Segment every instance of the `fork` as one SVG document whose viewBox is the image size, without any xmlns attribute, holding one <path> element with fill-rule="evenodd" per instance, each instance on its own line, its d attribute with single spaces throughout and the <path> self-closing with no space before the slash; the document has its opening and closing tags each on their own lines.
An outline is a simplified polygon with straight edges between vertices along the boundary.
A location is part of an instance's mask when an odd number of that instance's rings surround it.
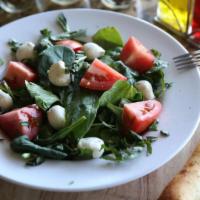
<svg viewBox="0 0 200 200">
<path fill-rule="evenodd" d="M 183 54 L 179 56 L 173 58 L 175 64 L 177 69 L 189 68 L 194 67 L 200 67 L 200 50 L 197 50 L 192 52 L 184 54 Z"/>
</svg>

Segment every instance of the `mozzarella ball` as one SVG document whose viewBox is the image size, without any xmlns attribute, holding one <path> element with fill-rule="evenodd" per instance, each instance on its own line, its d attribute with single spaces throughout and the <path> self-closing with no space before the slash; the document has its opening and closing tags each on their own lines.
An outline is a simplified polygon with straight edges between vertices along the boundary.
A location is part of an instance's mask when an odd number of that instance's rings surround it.
<svg viewBox="0 0 200 200">
<path fill-rule="evenodd" d="M 155 95 L 154 95 L 152 86 L 150 82 L 145 80 L 141 80 L 137 82 L 136 81 L 135 86 L 138 90 L 139 91 L 143 94 L 145 100 L 150 100 L 155 98 Z"/>
<path fill-rule="evenodd" d="M 13 102 L 12 97 L 8 94 L 1 90 L 0 91 L 0 110 L 4 111 L 8 110 L 13 106 Z"/>
<path fill-rule="evenodd" d="M 81 149 L 89 149 L 93 152 L 92 153 L 93 158 L 99 158 L 103 155 L 104 151 L 104 148 L 102 148 L 102 145 L 104 145 L 104 141 L 102 139 L 95 137 L 90 137 L 86 138 L 83 138 L 79 140 L 78 144 L 78 148 Z"/>
<path fill-rule="evenodd" d="M 89 60 L 95 60 L 93 59 L 98 58 L 104 55 L 105 54 L 105 50 L 97 44 L 92 42 L 87 42 L 89 43 L 84 44 L 83 48 L 86 55 Z"/>
<path fill-rule="evenodd" d="M 66 69 L 65 64 L 63 61 L 58 61 L 58 63 L 53 64 L 48 71 L 48 76 L 49 80 L 53 85 L 58 86 L 67 86 L 69 85 L 71 81 L 70 76 L 70 72 L 66 73 Z"/>
<path fill-rule="evenodd" d="M 56 129 L 60 129 L 64 127 L 66 122 L 65 113 L 65 108 L 59 105 L 56 105 L 52 107 L 47 111 L 47 115 L 49 123 L 52 127 Z"/>
<path fill-rule="evenodd" d="M 35 54 L 34 50 L 35 46 L 35 44 L 31 42 L 26 42 L 24 43 L 18 48 L 16 53 L 16 57 L 18 61 L 21 61 L 25 59 L 33 59 Z"/>
</svg>

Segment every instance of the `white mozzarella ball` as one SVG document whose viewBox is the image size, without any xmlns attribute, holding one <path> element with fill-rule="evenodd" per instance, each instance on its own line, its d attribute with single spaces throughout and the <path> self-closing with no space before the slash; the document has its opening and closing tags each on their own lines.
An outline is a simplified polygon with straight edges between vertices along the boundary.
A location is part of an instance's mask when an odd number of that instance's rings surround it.
<svg viewBox="0 0 200 200">
<path fill-rule="evenodd" d="M 141 80 L 137 82 L 136 81 L 135 86 L 138 90 L 139 91 L 143 94 L 145 100 L 150 100 L 155 98 L 155 95 L 154 95 L 152 86 L 150 82 L 146 80 Z"/>
<path fill-rule="evenodd" d="M 79 140 L 78 144 L 78 148 L 83 149 L 89 149 L 93 152 L 92 153 L 93 158 L 99 158 L 103 155 L 104 151 L 104 148 L 102 148 L 102 145 L 104 145 L 104 141 L 102 139 L 95 137 L 89 137 L 87 138 L 83 138 Z"/>
<path fill-rule="evenodd" d="M 25 59 L 33 59 L 35 54 L 34 50 L 35 46 L 35 44 L 31 42 L 27 42 L 23 43 L 17 50 L 16 55 L 17 60 L 21 61 Z"/>
<path fill-rule="evenodd" d="M 100 46 L 98 44 L 91 42 L 87 42 L 89 43 L 84 44 L 83 48 L 86 55 L 89 60 L 95 60 L 93 59 L 98 58 L 104 55 L 105 54 L 105 50 Z"/>
<path fill-rule="evenodd" d="M 52 107 L 47 111 L 47 114 L 48 120 L 51 126 L 56 129 L 60 129 L 64 127 L 66 122 L 65 113 L 65 108 L 59 105 L 56 105 Z"/>
<path fill-rule="evenodd" d="M 66 74 L 66 70 L 65 63 L 62 61 L 58 61 L 58 63 L 53 64 L 48 71 L 48 77 L 51 83 L 56 86 L 67 86 L 69 85 L 71 81 L 70 77 L 70 73 L 68 71 Z"/>
<path fill-rule="evenodd" d="M 4 111 L 8 110 L 13 106 L 13 102 L 12 97 L 8 94 L 1 90 L 0 91 L 0 110 Z"/>
</svg>

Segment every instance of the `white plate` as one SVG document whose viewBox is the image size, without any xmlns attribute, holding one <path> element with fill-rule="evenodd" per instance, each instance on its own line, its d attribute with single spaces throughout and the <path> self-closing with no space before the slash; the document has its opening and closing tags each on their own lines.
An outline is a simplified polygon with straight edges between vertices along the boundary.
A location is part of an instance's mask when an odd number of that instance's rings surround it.
<svg viewBox="0 0 200 200">
<path fill-rule="evenodd" d="M 153 144 L 153 154 L 147 157 L 145 154 L 134 160 L 128 161 L 122 164 L 116 164 L 102 160 L 98 160 L 74 162 L 68 162 L 48 161 L 37 167 L 25 167 L 23 161 L 15 154 L 11 152 L 8 144 L 0 143 L 0 177 L 16 183 L 36 188 L 41 188 L 46 190 L 65 191 L 83 191 L 101 189 L 116 186 L 141 177 L 157 169 L 168 161 L 180 151 L 192 136 L 199 122 L 200 100 L 200 89 L 199 72 L 195 68 L 184 71 L 177 71 L 172 62 L 173 57 L 186 52 L 183 46 L 165 32 L 150 24 L 135 18 L 111 12 L 83 9 L 76 9 L 74 10 L 63 10 L 73 31 L 79 28 L 86 28 L 89 34 L 93 34 L 98 28 L 106 26 L 114 26 L 118 28 L 122 34 L 125 42 L 129 36 L 133 35 L 143 42 L 147 47 L 157 49 L 162 52 L 163 59 L 169 61 L 170 66 L 166 71 L 166 78 L 168 82 L 173 82 L 173 87 L 166 93 L 163 103 L 164 108 L 160 118 L 160 128 L 169 131 L 170 137 L 164 138 Z M 4 58 L 9 55 L 9 50 L 6 44 L 10 38 L 14 38 L 20 41 L 36 41 L 39 35 L 39 30 L 48 27 L 53 30 L 58 30 L 55 22 L 56 16 L 62 11 L 55 11 L 38 14 L 16 21 L 0 28 L 0 56 Z"/>
</svg>

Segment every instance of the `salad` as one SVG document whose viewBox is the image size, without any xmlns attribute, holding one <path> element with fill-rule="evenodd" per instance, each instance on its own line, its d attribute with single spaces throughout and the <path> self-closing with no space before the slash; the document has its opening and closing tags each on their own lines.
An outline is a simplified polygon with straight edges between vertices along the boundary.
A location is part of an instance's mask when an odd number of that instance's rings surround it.
<svg viewBox="0 0 200 200">
<path fill-rule="evenodd" d="M 134 158 L 144 151 L 148 154 L 152 153 L 152 142 L 156 140 L 156 137 L 146 135 L 147 130 L 157 131 L 158 118 L 163 107 L 159 100 L 164 94 L 169 85 L 165 82 L 163 69 L 167 66 L 166 62 L 161 60 L 161 54 L 155 49 L 148 49 L 132 35 L 125 44 L 118 30 L 114 27 L 103 27 L 90 37 L 86 34 L 86 30 L 71 31 L 65 17 L 62 13 L 56 19 L 57 25 L 61 29 L 61 33 L 54 33 L 47 28 L 40 31 L 40 36 L 37 43 L 11 40 L 9 44 L 13 58 L 8 62 L 4 78 L 0 83 L 0 128 L 6 137 L 10 139 L 10 146 L 13 151 L 21 155 L 27 165 L 35 166 L 43 163 L 46 159 L 65 160 L 82 160 L 98 158 L 115 161 L 122 161 Z M 167 134 L 160 131 L 163 136 Z"/>
</svg>

